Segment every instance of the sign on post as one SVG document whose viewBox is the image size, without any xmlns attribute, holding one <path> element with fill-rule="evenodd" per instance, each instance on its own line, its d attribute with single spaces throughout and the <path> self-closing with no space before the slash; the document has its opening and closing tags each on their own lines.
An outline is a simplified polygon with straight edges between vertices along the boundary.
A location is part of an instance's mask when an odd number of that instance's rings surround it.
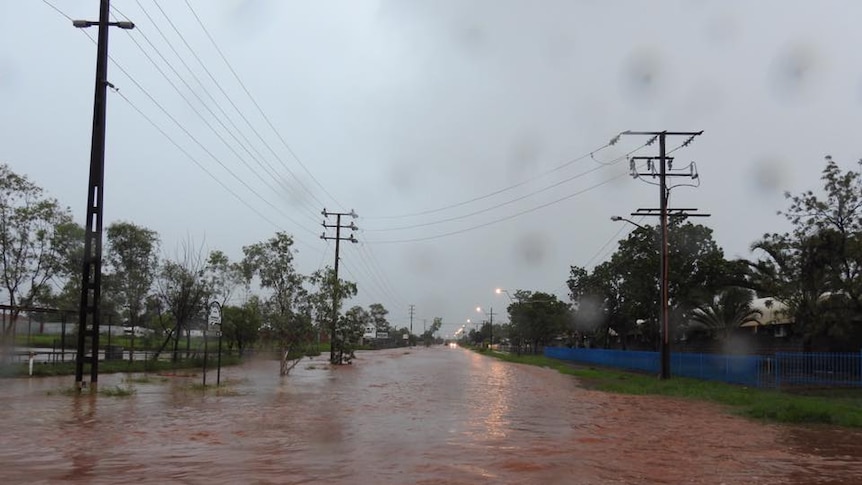
<svg viewBox="0 0 862 485">
<path fill-rule="evenodd" d="M 221 326 L 222 321 L 222 317 L 220 308 L 218 303 L 214 302 L 214 303 L 210 305 L 208 319 L 208 323 L 209 327 Z"/>
</svg>

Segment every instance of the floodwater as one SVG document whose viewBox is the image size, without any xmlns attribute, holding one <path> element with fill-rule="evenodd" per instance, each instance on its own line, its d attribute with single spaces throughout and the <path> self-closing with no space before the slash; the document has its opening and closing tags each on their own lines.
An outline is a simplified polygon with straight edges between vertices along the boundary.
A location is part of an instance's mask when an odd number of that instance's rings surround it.
<svg viewBox="0 0 862 485">
<path fill-rule="evenodd" d="M 149 383 L 124 382 L 122 375 L 100 375 L 100 387 L 131 386 L 137 392 L 127 397 L 69 395 L 58 391 L 73 386 L 72 377 L 0 380 L 0 483 L 48 483 L 66 481 L 93 483 L 228 483 L 473 484 L 478 483 L 597 484 L 684 483 L 707 484 L 862 484 L 862 432 L 829 428 L 767 425 L 728 415 L 715 405 L 666 398 L 616 395 L 583 389 L 575 379 L 547 369 L 506 363 L 465 350 L 435 347 L 359 353 L 354 365 L 330 369 L 323 358 L 303 361 L 286 378 L 279 377 L 277 361 L 260 360 L 222 370 L 222 391 L 196 389 L 202 376 L 154 376 Z M 215 382 L 215 371 L 209 371 L 208 384 Z"/>
</svg>

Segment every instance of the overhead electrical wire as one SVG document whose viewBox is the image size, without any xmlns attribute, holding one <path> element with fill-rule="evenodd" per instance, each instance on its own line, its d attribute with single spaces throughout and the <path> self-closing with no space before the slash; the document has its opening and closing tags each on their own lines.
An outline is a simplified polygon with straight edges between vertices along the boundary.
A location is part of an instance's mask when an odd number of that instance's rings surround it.
<svg viewBox="0 0 862 485">
<path fill-rule="evenodd" d="M 493 191 L 488 193 L 455 203 L 431 209 L 415 212 L 396 215 L 382 216 L 363 216 L 363 219 L 373 220 L 376 219 L 394 219 L 412 217 L 431 214 L 458 207 L 474 202 L 480 201 L 514 189 L 546 176 L 587 158 L 593 158 L 595 161 L 594 155 L 615 144 L 619 138 L 617 134 L 611 141 L 596 149 L 590 152 L 575 158 L 544 172 L 517 183 Z"/>
<path fill-rule="evenodd" d="M 149 116 L 139 107 L 134 103 L 124 94 L 115 89 L 116 94 L 120 96 L 126 103 L 149 123 L 173 145 L 191 161 L 226 190 L 241 203 L 247 207 L 269 223 L 278 228 L 281 227 L 262 213 L 240 196 L 220 179 L 214 175 L 211 171 L 162 128 L 159 125 L 154 119 Z M 375 269 L 375 264 L 364 254 L 360 252 L 360 261 L 366 265 L 368 275 L 370 275 L 370 280 L 377 288 L 384 297 L 381 301 L 397 301 L 400 299 L 394 295 L 391 290 L 391 285 L 388 284 L 379 269 Z M 148 91 L 143 88 L 129 73 L 112 58 L 111 60 L 132 82 L 160 108 L 166 116 L 179 126 L 179 124 L 161 104 L 155 101 Z M 192 89 L 177 71 L 170 63 L 149 38 L 145 38 L 149 45 L 155 50 L 160 57 L 171 69 L 176 76 L 183 81 L 188 89 Z M 172 49 L 174 53 L 202 89 L 206 89 L 195 75 L 176 50 Z M 301 239 L 296 239 L 299 244 L 314 248 L 322 255 L 319 267 L 322 267 L 326 256 L 326 251 L 321 251 L 314 246 L 307 243 Z M 184 130 L 185 134 L 190 138 L 212 157 L 217 158 L 212 153 L 207 150 L 199 140 L 188 132 Z M 235 124 L 229 118 L 223 109 L 220 109 L 221 113 L 238 132 L 239 131 Z M 207 92 L 208 97 L 215 103 L 218 102 Z M 159 32 L 164 40 L 169 43 L 163 32 Z M 139 49 L 147 55 L 140 44 L 136 43 Z M 123 13 L 115 9 L 117 14 L 127 18 Z M 87 34 L 91 41 L 95 43 L 95 39 Z M 230 170 L 223 166 L 226 170 L 237 178 Z M 57 9 L 56 10 L 67 18 L 70 18 Z M 163 71 L 161 72 L 164 77 L 170 81 Z M 217 118 L 215 114 L 210 111 L 210 114 L 215 118 Z M 145 15 L 152 21 L 152 19 L 145 11 Z M 150 57 L 151 63 L 158 67 Z M 241 145 L 241 143 L 234 137 L 235 141 Z M 227 130 L 223 123 L 221 123 L 222 127 Z M 330 243 L 327 240 L 327 249 Z M 203 102 L 198 96 L 198 101 Z M 248 139 L 244 137 L 249 144 Z"/>
<path fill-rule="evenodd" d="M 195 82 L 201 91 L 212 103 L 222 116 L 233 129 L 229 129 L 209 107 L 209 104 L 204 101 L 167 59 L 141 28 L 139 23 L 137 30 L 138 32 L 175 75 L 206 109 L 210 114 L 244 151 L 265 172 L 268 177 L 277 182 L 286 193 L 294 191 L 278 175 L 276 169 L 260 152 L 237 125 L 211 93 L 168 38 L 157 22 L 140 2 L 136 0 L 138 6 L 162 39 Z M 206 69 L 199 57 L 183 38 L 184 42 L 198 62 Z M 278 190 L 268 183 L 262 180 L 267 186 L 277 194 L 281 195 Z M 123 17 L 130 18 L 115 7 L 111 9 Z M 316 211 L 313 207 L 309 212 L 313 220 L 316 220 Z M 219 88 L 216 80 L 210 75 Z"/>
<path fill-rule="evenodd" d="M 158 64 L 135 38 L 135 34 L 126 30 L 127 35 L 154 67 L 185 102 L 189 107 L 207 127 L 242 164 L 265 185 L 275 193 L 279 195 L 279 191 L 256 170 L 248 162 L 201 113 Z M 156 53 L 173 72 L 185 86 L 197 99 L 223 129 L 241 145 L 236 137 L 224 123 L 201 98 L 197 93 L 185 80 L 139 27 L 134 31 L 147 41 Z M 316 216 L 310 211 L 306 213 L 314 222 Z M 264 199 L 269 206 L 276 207 L 269 201 Z M 262 198 L 258 192 L 254 191 L 258 197 Z M 122 67 L 121 70 L 128 75 Z"/>
<path fill-rule="evenodd" d="M 153 0 L 153 2 L 165 18 L 168 23 L 213 83 L 236 112 L 251 130 L 287 172 L 296 182 L 299 187 L 314 200 L 317 204 L 316 208 L 322 208 L 325 204 L 311 191 L 285 162 L 281 158 L 278 154 L 248 119 L 231 97 L 212 73 L 192 46 L 188 42 L 180 29 L 176 27 L 170 15 L 168 15 L 157 1 Z M 266 159 L 256 148 L 255 151 L 262 159 L 266 161 Z M 244 140 L 251 146 L 255 146 L 243 135 Z M 275 169 L 267 160 L 267 163 L 273 171 Z M 239 131 L 235 124 L 231 124 Z M 136 1 L 140 6 L 140 1 Z M 288 186 L 286 190 L 291 190 Z"/>
<path fill-rule="evenodd" d="M 191 5 L 188 0 L 184 1 L 197 22 L 225 64 L 266 123 L 279 139 L 283 145 L 306 173 L 325 194 L 339 207 L 343 209 L 346 207 L 337 200 L 322 184 L 307 167 L 293 149 L 287 142 L 283 136 L 276 128 L 244 83 L 213 37 Z"/>
<path fill-rule="evenodd" d="M 166 116 L 187 136 L 244 187 L 259 197 L 262 201 L 288 220 L 315 236 L 317 234 L 308 230 L 261 196 L 232 171 L 216 156 L 209 150 L 165 109 L 130 73 L 109 54 L 108 57 L 114 66 L 118 69 Z M 278 228 L 284 227 L 264 215 L 216 177 L 195 158 L 183 148 L 163 129 L 158 126 L 152 118 L 148 116 L 115 87 L 113 91 L 119 95 L 140 115 L 153 126 L 187 157 L 239 201 L 263 219 Z M 47 1 L 43 0 L 44 3 L 66 18 L 72 18 Z M 98 43 L 88 32 L 81 30 L 82 34 L 86 36 L 94 45 Z M 305 242 L 297 240 L 308 247 L 320 251 L 316 247 Z"/>
<path fill-rule="evenodd" d="M 476 225 L 466 228 L 432 236 L 424 237 L 408 238 L 396 240 L 385 240 L 369 241 L 370 243 L 379 244 L 384 244 L 414 242 L 430 240 L 459 234 L 515 218 L 545 207 L 559 203 L 620 178 L 627 174 L 624 172 L 610 179 L 574 193 L 528 209 L 500 218 L 481 224 Z M 643 144 L 621 156 L 617 157 L 607 164 L 614 164 L 626 159 L 632 154 L 648 145 Z M 477 213 L 487 212 L 491 210 L 525 198 L 533 194 L 529 194 L 510 201 L 505 202 L 491 208 L 487 208 L 476 212 Z M 462 219 L 475 214 L 466 214 L 468 215 L 451 218 L 451 220 Z M 560 184 L 554 184 L 553 186 L 542 189 L 536 192 L 541 192 Z M 417 225 L 417 227 L 431 224 L 425 224 Z M 597 169 L 591 169 L 592 172 Z"/>
<path fill-rule="evenodd" d="M 604 162 L 602 166 L 596 167 L 559 181 L 521 196 L 499 203 L 493 206 L 478 210 L 465 214 L 434 221 L 390 228 L 366 229 L 370 232 L 386 232 L 411 229 L 450 222 L 463 219 L 491 211 L 502 207 L 528 198 L 552 189 L 615 164 L 625 159 L 633 153 L 634 153 L 647 145 L 644 144 L 627 153 L 608 162 Z"/>
<path fill-rule="evenodd" d="M 357 247 L 356 260 L 359 264 L 354 265 L 354 269 L 359 270 L 361 269 L 364 275 L 368 277 L 365 279 L 368 284 L 374 286 L 379 292 L 379 294 L 386 298 L 386 300 L 394 302 L 398 301 L 399 299 L 393 295 L 375 274 L 374 270 L 370 266 L 368 259 L 359 253 L 359 247 Z"/>
<path fill-rule="evenodd" d="M 357 248 L 357 252 L 360 258 L 364 263 L 382 291 L 385 294 L 392 300 L 398 302 L 402 306 L 406 303 L 404 299 L 400 297 L 394 289 L 385 273 L 374 256 L 369 250 L 369 245 L 360 239 L 360 242 Z"/>
<path fill-rule="evenodd" d="M 371 289 L 370 286 L 364 285 L 360 288 L 357 284 L 357 296 L 359 296 L 359 290 L 366 294 L 369 300 L 378 302 L 382 304 L 384 303 L 389 303 L 389 301 L 386 297 L 381 298 L 382 295 L 377 293 L 375 289 Z M 351 265 L 342 260 L 341 265 L 345 271 L 353 280 L 358 281 L 359 279 L 351 269 Z M 394 305 L 388 305 L 391 309 Z M 384 307 L 388 306 L 384 304 Z"/>
<path fill-rule="evenodd" d="M 623 172 L 617 175 L 598 183 L 560 198 L 551 201 L 513 214 L 484 223 L 476 225 L 466 228 L 430 236 L 396 240 L 387 240 L 367 241 L 372 244 L 388 244 L 416 242 L 432 240 L 464 233 L 503 222 L 567 200 L 605 185 L 623 177 L 629 174 L 627 172 Z"/>
</svg>

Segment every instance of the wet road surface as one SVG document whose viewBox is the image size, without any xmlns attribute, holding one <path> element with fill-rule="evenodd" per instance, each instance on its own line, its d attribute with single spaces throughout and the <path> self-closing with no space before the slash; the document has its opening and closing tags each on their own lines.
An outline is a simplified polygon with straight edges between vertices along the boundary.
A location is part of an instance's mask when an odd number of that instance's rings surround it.
<svg viewBox="0 0 862 485">
<path fill-rule="evenodd" d="M 132 386 L 136 393 L 130 397 L 74 396 L 57 392 L 73 384 L 72 377 L 0 380 L 0 483 L 48 483 L 66 481 L 93 483 L 348 483 L 352 484 L 607 483 L 783 484 L 787 483 L 862 484 L 862 432 L 829 428 L 767 425 L 728 415 L 715 405 L 660 397 L 615 395 L 583 389 L 574 378 L 546 369 L 502 362 L 461 349 L 433 347 L 359 353 L 354 365 L 330 369 L 324 357 L 301 362 L 286 378 L 278 377 L 278 361 L 259 360 L 222 370 L 223 391 L 194 389 L 201 376 L 153 376 L 149 383 L 124 383 L 125 375 L 100 375 L 100 387 Z"/>
</svg>

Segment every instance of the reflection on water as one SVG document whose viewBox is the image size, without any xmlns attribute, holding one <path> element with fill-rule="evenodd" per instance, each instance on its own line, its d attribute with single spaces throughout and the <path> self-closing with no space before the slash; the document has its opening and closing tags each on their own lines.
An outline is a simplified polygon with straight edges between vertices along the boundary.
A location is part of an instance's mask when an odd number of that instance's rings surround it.
<svg viewBox="0 0 862 485">
<path fill-rule="evenodd" d="M 195 390 L 201 376 L 171 376 L 129 385 L 137 391 L 131 397 L 71 396 L 56 391 L 72 386 L 72 377 L 0 381 L 0 477 L 3 483 L 74 481 L 113 483 L 122 481 L 212 483 L 804 483 L 853 483 L 862 472 L 861 433 L 827 429 L 766 426 L 727 415 L 707 404 L 651 397 L 612 395 L 581 389 L 574 379 L 551 370 L 505 363 L 461 349 L 419 348 L 360 353 L 355 365 L 332 369 L 322 360 L 304 361 L 286 378 L 279 377 L 277 361 L 257 361 L 222 370 L 229 392 Z M 123 375 L 106 375 L 99 378 L 102 389 L 123 384 Z"/>
</svg>

